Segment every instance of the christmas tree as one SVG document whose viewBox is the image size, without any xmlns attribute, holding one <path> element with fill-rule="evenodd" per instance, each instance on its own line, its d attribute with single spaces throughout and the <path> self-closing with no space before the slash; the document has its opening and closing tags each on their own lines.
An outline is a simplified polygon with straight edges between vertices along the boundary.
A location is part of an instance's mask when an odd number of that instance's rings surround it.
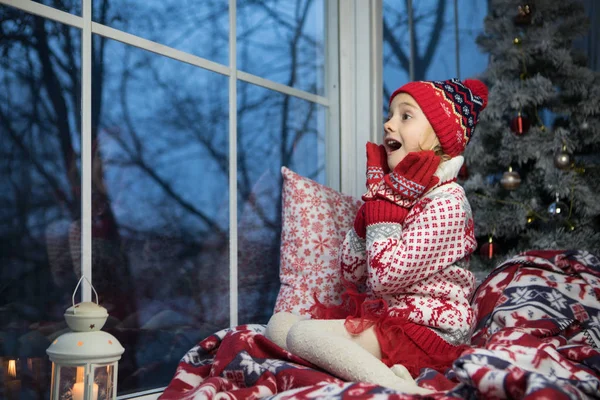
<svg viewBox="0 0 600 400">
<path fill-rule="evenodd" d="M 600 75 L 586 67 L 586 56 L 573 48 L 573 41 L 587 33 L 589 25 L 583 4 L 573 0 L 538 0 L 527 2 L 512 0 L 491 0 L 484 32 L 476 39 L 480 48 L 490 55 L 489 65 L 482 78 L 489 86 L 489 104 L 481 115 L 477 129 L 467 150 L 463 182 L 473 209 L 479 246 L 472 263 L 474 269 L 489 269 L 504 259 L 525 250 L 580 249 L 600 255 L 600 180 L 598 152 L 600 148 Z"/>
</svg>

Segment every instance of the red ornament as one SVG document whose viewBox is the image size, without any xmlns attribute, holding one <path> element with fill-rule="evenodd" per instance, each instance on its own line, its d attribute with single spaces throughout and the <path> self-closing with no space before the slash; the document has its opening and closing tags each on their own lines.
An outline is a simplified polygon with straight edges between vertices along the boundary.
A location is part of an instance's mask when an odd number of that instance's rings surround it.
<svg viewBox="0 0 600 400">
<path fill-rule="evenodd" d="M 498 247 L 496 243 L 493 242 L 493 239 L 490 235 L 488 242 L 487 242 L 480 246 L 480 254 L 482 258 L 487 259 L 491 259 L 495 257 L 498 251 Z"/>
<path fill-rule="evenodd" d="M 466 163 L 464 163 L 459 170 L 458 174 L 458 178 L 461 180 L 466 180 L 469 176 L 468 168 L 467 167 Z"/>
<path fill-rule="evenodd" d="M 523 135 L 527 133 L 529 129 L 531 124 L 529 119 L 525 116 L 523 116 L 520 111 L 517 116 L 511 121 L 510 127 L 513 133 L 517 135 Z"/>
</svg>

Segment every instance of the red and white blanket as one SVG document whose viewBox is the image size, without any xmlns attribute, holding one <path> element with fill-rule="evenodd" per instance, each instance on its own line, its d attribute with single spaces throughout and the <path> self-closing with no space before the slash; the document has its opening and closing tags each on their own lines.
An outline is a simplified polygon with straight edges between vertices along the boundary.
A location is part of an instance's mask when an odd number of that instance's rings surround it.
<svg viewBox="0 0 600 400">
<path fill-rule="evenodd" d="M 472 301 L 479 320 L 472 339 L 472 348 L 464 352 L 445 375 L 425 368 L 417 379 L 418 385 L 438 391 L 427 398 L 436 399 L 463 399 L 474 398 L 497 399 L 581 399 L 600 398 L 600 260 L 589 253 L 580 251 L 539 251 L 525 253 L 498 266 L 477 289 Z M 265 325 L 243 325 L 220 331 L 203 340 L 188 352 L 180 362 L 174 377 L 159 399 L 313 399 L 317 398 L 340 399 L 412 399 L 420 396 L 402 394 L 380 386 L 358 382 L 345 382 L 280 348 L 263 336 Z"/>
</svg>

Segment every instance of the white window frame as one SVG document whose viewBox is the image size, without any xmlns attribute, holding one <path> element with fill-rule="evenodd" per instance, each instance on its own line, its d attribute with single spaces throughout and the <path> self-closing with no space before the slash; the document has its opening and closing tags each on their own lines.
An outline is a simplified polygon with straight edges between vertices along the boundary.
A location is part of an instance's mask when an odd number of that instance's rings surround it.
<svg viewBox="0 0 600 400">
<path fill-rule="evenodd" d="M 341 141 L 340 145 L 341 157 L 341 191 L 358 198 L 365 192 L 366 157 L 365 146 L 367 141 L 381 143 L 383 126 L 382 116 L 383 66 L 382 0 L 340 0 L 340 119 Z"/>
<path fill-rule="evenodd" d="M 327 68 L 325 80 L 327 97 L 314 94 L 290 87 L 238 70 L 236 59 L 236 0 L 229 0 L 230 32 L 229 65 L 223 65 L 92 21 L 91 0 L 82 0 L 82 15 L 78 16 L 29 0 L 0 0 L 0 5 L 10 6 L 35 15 L 80 29 L 82 33 L 82 201 L 82 273 L 92 281 L 91 188 L 92 173 L 91 134 L 91 76 L 92 36 L 95 34 L 211 71 L 229 77 L 230 145 L 230 172 L 229 187 L 230 193 L 237 193 L 236 137 L 237 133 L 237 81 L 243 81 L 327 107 L 327 125 L 326 145 L 328 149 L 326 185 L 358 197 L 364 184 L 366 158 L 363 145 L 367 140 L 378 141 L 382 127 L 381 108 L 382 76 L 382 43 L 381 20 L 382 0 L 324 0 L 326 11 Z M 230 196 L 230 229 L 231 235 L 230 258 L 231 262 L 230 325 L 237 325 L 237 217 L 236 196 Z M 159 397 L 164 387 L 122 396 L 118 399 L 134 399 L 152 400 Z M 92 301 L 91 288 L 83 284 L 82 301 Z"/>
</svg>

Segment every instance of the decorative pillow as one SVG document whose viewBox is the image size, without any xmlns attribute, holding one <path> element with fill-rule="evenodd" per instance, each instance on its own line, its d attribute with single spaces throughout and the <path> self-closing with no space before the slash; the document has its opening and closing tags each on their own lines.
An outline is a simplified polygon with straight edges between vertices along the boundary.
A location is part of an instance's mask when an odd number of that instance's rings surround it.
<svg viewBox="0 0 600 400">
<path fill-rule="evenodd" d="M 314 303 L 313 294 L 322 302 L 332 304 L 339 304 L 342 290 L 338 255 L 346 233 L 352 227 L 356 213 L 362 204 L 361 200 L 348 196 L 295 173 L 286 167 L 282 167 L 283 187 L 282 228 L 280 262 L 280 278 L 281 286 L 275 305 L 275 312 L 285 311 L 300 315 L 305 315 Z"/>
</svg>

